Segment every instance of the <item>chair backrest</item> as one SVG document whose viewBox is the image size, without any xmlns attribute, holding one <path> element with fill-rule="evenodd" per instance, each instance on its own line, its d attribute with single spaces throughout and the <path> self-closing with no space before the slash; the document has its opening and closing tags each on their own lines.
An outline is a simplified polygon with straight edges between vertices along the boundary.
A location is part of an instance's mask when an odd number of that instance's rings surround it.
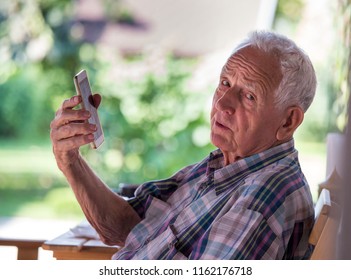
<svg viewBox="0 0 351 280">
<path fill-rule="evenodd" d="M 340 210 L 338 205 L 331 200 L 330 191 L 326 189 L 322 189 L 318 200 L 315 207 L 315 223 L 310 235 L 309 239 L 309 243 L 313 245 L 314 249 L 310 259 L 316 259 L 321 260 L 330 259 L 336 259 L 336 239 L 338 228 L 339 223 L 339 219 L 338 215 Z"/>
</svg>

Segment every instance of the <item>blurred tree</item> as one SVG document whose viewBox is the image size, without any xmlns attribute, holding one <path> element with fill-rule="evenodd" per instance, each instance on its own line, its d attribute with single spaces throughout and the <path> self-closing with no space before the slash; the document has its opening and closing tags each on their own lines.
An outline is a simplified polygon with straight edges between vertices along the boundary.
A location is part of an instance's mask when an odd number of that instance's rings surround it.
<svg viewBox="0 0 351 280">
<path fill-rule="evenodd" d="M 56 100 L 61 100 L 71 89 L 72 74 L 79 64 L 78 53 L 80 43 L 73 40 L 70 35 L 69 19 L 71 15 L 72 1 L 66 0 L 54 1 L 34 0 L 28 1 L 22 0 L 5 0 L 0 3 L 0 58 L 2 66 L 0 70 L 0 89 L 2 101 L 0 105 L 0 137 L 11 138 L 17 137 L 36 138 L 48 133 L 48 124 L 53 115 L 54 110 L 57 106 Z"/>
<path fill-rule="evenodd" d="M 210 94 L 205 92 L 192 92 L 187 89 L 190 75 L 196 64 L 196 60 L 181 59 L 168 55 L 160 72 L 151 69 L 137 79 L 128 78 L 118 81 L 111 79 L 103 82 L 103 102 L 99 113 L 103 123 L 106 142 L 98 154 L 88 148 L 82 150 L 97 170 L 109 181 L 110 185 L 116 185 L 115 177 L 117 172 L 119 181 L 133 183 L 138 183 L 148 180 L 169 176 L 185 165 L 193 163 L 199 160 L 213 148 L 209 142 L 208 116 L 205 106 Z M 149 59 L 145 53 L 135 64 L 143 64 Z M 109 68 L 101 68 L 100 76 L 108 76 Z M 126 61 L 120 67 L 133 67 L 130 62 Z"/>
<path fill-rule="evenodd" d="M 273 25 L 276 30 L 280 30 L 284 33 L 290 33 L 294 32 L 298 25 L 300 21 L 302 12 L 305 4 L 305 0 L 278 0 L 277 4 L 276 13 Z"/>
<path fill-rule="evenodd" d="M 343 132 L 346 127 L 347 115 L 348 110 L 347 105 L 350 97 L 351 85 L 351 0 L 339 0 L 335 17 L 337 29 L 337 41 L 335 45 L 335 51 L 334 80 L 334 92 L 336 92 L 336 98 L 333 103 L 333 108 L 337 114 L 336 124 L 339 130 Z"/>
<path fill-rule="evenodd" d="M 106 138 L 106 142 L 98 152 L 85 147 L 81 150 L 107 182 L 115 188 L 121 181 L 135 183 L 170 175 L 182 166 L 195 162 L 201 158 L 212 148 L 209 143 L 208 114 L 205 115 L 208 92 L 189 92 L 187 84 L 197 60 L 177 58 L 169 54 L 162 55 L 163 63 L 158 70 L 150 69 L 136 79 L 127 76 L 116 81 L 111 74 L 117 66 L 102 57 L 105 52 L 102 46 L 84 41 L 82 34 L 82 23 L 74 19 L 74 1 L 66 0 L 5 0 L 0 3 L 0 60 L 2 64 L 0 71 L 0 92 L 2 100 L 0 104 L 0 138 L 48 140 L 49 136 L 49 124 L 62 100 L 74 94 L 73 75 L 82 68 L 87 69 L 93 90 L 102 92 L 103 102 L 99 110 Z M 116 1 L 105 0 L 106 20 L 124 23 L 132 21 L 132 14 Z M 126 68 L 132 67 L 135 62 L 143 68 L 156 64 L 149 55 L 142 53 L 133 57 L 121 58 L 117 51 L 108 53 L 121 59 L 118 64 Z"/>
<path fill-rule="evenodd" d="M 301 0 L 279 0 L 278 2 L 274 27 L 278 31 L 288 35 L 299 40 L 302 32 L 300 31 L 310 28 L 310 33 L 307 32 L 303 34 L 313 38 L 302 38 L 306 43 L 309 39 L 317 48 L 310 48 L 315 51 L 323 46 L 324 58 L 313 62 L 317 73 L 318 84 L 316 96 L 315 100 L 308 112 L 310 117 L 306 119 L 296 135 L 303 141 L 324 141 L 327 133 L 332 132 L 344 131 L 346 118 L 347 104 L 350 88 L 347 76 L 350 62 L 350 22 L 351 18 L 350 5 L 350 0 L 326 1 L 319 3 L 315 1 Z M 318 19 L 330 14 L 335 22 L 330 24 L 334 35 L 329 37 L 332 43 L 327 46 L 323 45 L 323 40 L 318 40 L 318 36 L 313 35 L 319 32 Z M 311 21 L 316 25 L 311 28 Z M 328 29 L 325 31 L 328 36 Z M 312 58 L 315 53 L 311 53 Z M 326 51 L 329 47 L 330 51 Z M 309 26 L 303 24 L 309 24 Z"/>
</svg>

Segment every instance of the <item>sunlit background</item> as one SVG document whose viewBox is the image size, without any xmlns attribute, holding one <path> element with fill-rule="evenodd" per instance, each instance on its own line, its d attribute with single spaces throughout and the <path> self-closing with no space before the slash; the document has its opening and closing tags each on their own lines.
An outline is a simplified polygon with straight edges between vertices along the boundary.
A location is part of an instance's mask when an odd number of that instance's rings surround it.
<svg viewBox="0 0 351 280">
<path fill-rule="evenodd" d="M 329 132 L 342 132 L 345 126 L 345 117 L 349 86 L 346 82 L 347 65 L 350 37 L 351 0 L 303 0 L 249 0 L 245 1 L 223 0 L 218 1 L 204 0 L 191 1 L 187 0 L 60 0 L 1 0 L 0 6 L 0 216 L 79 221 L 84 217 L 69 187 L 57 168 L 52 153 L 49 138 L 49 126 L 56 110 L 63 100 L 75 94 L 72 76 L 83 68 L 87 70 L 93 90 L 104 96 L 99 111 L 106 140 L 98 152 L 83 146 L 82 151 L 90 163 L 111 188 L 118 189 L 120 183 L 137 183 L 170 176 L 180 168 L 204 158 L 214 147 L 209 143 L 209 111 L 212 95 L 217 84 L 220 70 L 231 50 L 250 31 L 256 29 L 272 29 L 291 37 L 309 54 L 315 66 L 319 82 L 316 98 L 296 136 L 296 144 L 300 153 L 301 164 L 316 199 L 318 184 L 326 179 L 326 140 Z"/>
</svg>

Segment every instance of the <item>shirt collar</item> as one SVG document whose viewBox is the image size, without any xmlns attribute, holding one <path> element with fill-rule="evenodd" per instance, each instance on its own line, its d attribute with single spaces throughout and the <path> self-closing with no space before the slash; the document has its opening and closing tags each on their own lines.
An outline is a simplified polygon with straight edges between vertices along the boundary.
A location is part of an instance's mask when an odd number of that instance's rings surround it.
<svg viewBox="0 0 351 280">
<path fill-rule="evenodd" d="M 287 142 L 264 151 L 245 158 L 239 160 L 233 163 L 223 167 L 223 153 L 219 149 L 214 151 L 210 155 L 209 160 L 206 172 L 208 177 L 212 177 L 215 185 L 217 195 L 230 188 L 235 185 L 250 173 L 257 171 L 283 158 L 296 151 L 294 145 L 294 138 Z"/>
</svg>

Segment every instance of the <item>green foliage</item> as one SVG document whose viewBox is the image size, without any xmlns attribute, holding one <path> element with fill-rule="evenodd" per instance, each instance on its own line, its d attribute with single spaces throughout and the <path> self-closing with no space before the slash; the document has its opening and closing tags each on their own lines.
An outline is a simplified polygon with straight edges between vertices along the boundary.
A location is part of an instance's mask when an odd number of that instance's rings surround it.
<svg viewBox="0 0 351 280">
<path fill-rule="evenodd" d="M 69 218 L 82 220 L 83 216 L 78 204 L 64 177 L 59 173 L 51 151 L 51 147 L 44 143 L 36 143 L 36 145 L 23 139 L 20 141 L 8 141 L 4 140 L 0 142 L 0 216 L 27 216 L 41 218 Z"/>
<path fill-rule="evenodd" d="M 350 71 L 350 66 L 351 22 L 351 0 L 338 0 L 320 5 L 327 5 L 334 20 L 333 31 L 335 35 L 332 42 L 333 46 L 320 63 L 314 65 L 317 75 L 318 86 L 315 99 L 305 118 L 304 122 L 298 132 L 297 136 L 303 140 L 312 141 L 324 141 L 327 133 L 332 132 L 343 132 L 345 127 L 347 112 L 347 106 L 350 93 L 351 76 Z M 279 0 L 274 24 L 274 28 L 279 31 L 293 37 L 297 30 L 302 30 L 308 19 L 301 20 L 304 16 L 304 11 L 307 1 L 303 0 Z M 318 6 L 318 4 L 311 1 L 314 5 Z M 307 15 L 311 12 L 307 11 Z M 319 13 L 315 12 L 316 16 Z"/>
<path fill-rule="evenodd" d="M 0 7 L 0 46 L 2 66 L 0 72 L 0 92 L 2 101 L 0 105 L 0 138 L 36 138 L 47 137 L 50 122 L 58 105 L 58 100 L 62 101 L 65 96 L 69 96 L 68 92 L 72 92 L 71 83 L 73 74 L 78 63 L 77 53 L 80 45 L 71 38 L 69 25 L 66 19 L 70 15 L 71 1 L 3 1 Z"/>
<path fill-rule="evenodd" d="M 278 0 L 277 5 L 275 18 L 274 20 L 274 24 L 275 28 L 286 30 L 290 31 L 295 30 L 299 22 L 304 8 L 305 0 Z"/>
<path fill-rule="evenodd" d="M 304 5 L 304 0 L 279 0 L 277 4 L 276 15 L 277 13 L 277 19 L 283 18 L 293 24 L 297 24 L 300 20 Z"/>
<path fill-rule="evenodd" d="M 82 220 L 84 216 L 76 200 L 72 191 L 64 184 L 59 187 L 55 187 L 47 189 L 25 188 L 20 188 L 0 189 L 0 216 L 27 216 L 39 218 L 75 219 Z"/>
<path fill-rule="evenodd" d="M 166 60 L 165 68 L 162 75 L 150 72 L 134 81 L 126 80 L 116 83 L 116 82 L 104 87 L 102 104 L 98 110 L 103 124 L 106 142 L 99 152 L 87 149 L 83 150 L 89 161 L 93 164 L 112 186 L 117 186 L 118 182 L 139 183 L 148 180 L 169 176 L 177 170 L 185 165 L 193 163 L 200 159 L 212 148 L 207 141 L 196 140 L 200 137 L 209 139 L 208 122 L 208 116 L 203 107 L 209 95 L 202 92 L 188 92 L 187 87 L 187 82 L 195 62 L 176 58 L 169 56 Z"/>
<path fill-rule="evenodd" d="M 92 150 L 87 146 L 81 148 L 82 152 L 94 168 L 112 188 L 117 188 L 120 182 L 138 183 L 153 179 L 169 176 L 185 165 L 194 163 L 207 154 L 213 147 L 209 144 L 208 115 L 205 104 L 211 95 L 210 89 L 204 92 L 195 92 L 189 89 L 189 79 L 197 64 L 197 60 L 176 58 L 171 55 L 161 55 L 161 65 L 157 68 L 149 67 L 157 64 L 150 53 L 142 53 L 123 58 L 118 52 L 110 52 L 111 58 L 103 57 L 106 52 L 96 45 L 82 41 L 82 26 L 73 20 L 73 1 L 54 1 L 34 0 L 30 1 L 8 0 L 0 3 L 0 61 L 2 65 L 0 72 L 0 138 L 10 142 L 16 140 L 29 146 L 33 143 L 49 143 L 50 123 L 63 100 L 75 94 L 72 76 L 82 68 L 87 70 L 93 90 L 102 93 L 103 99 L 99 112 L 106 139 L 104 144 L 99 151 Z M 21 164 L 17 164 L 15 154 L 7 155 L 3 152 L 3 158 L 17 166 L 10 172 L 0 170 L 0 204 L 5 207 L 17 191 L 24 208 L 42 200 L 50 203 L 57 213 L 61 209 L 70 209 L 72 200 L 62 193 L 67 184 L 63 178 L 49 172 L 39 164 L 39 158 L 34 153 L 30 159 L 18 159 L 22 162 L 33 162 L 33 168 L 39 169 L 33 173 L 21 170 Z M 117 17 L 108 14 L 107 19 L 116 22 L 132 21 L 132 14 L 114 1 L 106 1 L 109 10 L 119 10 Z M 140 75 L 116 79 L 111 74 L 116 67 L 130 69 L 134 67 L 148 69 Z M 28 196 L 27 205 L 23 196 Z M 51 151 L 47 157 L 53 158 Z M 69 204 L 65 204 L 66 197 Z"/>
</svg>

